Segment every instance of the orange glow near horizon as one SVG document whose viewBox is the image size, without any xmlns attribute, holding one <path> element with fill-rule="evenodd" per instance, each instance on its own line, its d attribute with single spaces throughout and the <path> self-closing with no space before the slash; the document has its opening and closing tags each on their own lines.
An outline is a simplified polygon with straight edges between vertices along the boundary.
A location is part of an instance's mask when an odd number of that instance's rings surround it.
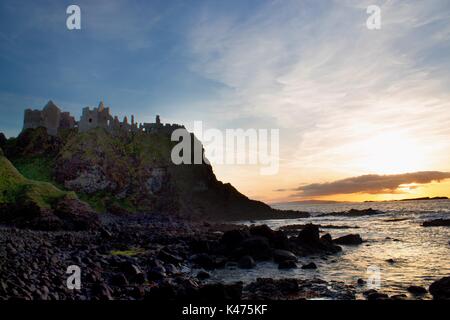
<svg viewBox="0 0 450 320">
<path fill-rule="evenodd" d="M 340 201 L 353 202 L 376 201 L 381 201 L 398 200 L 411 198 L 432 197 L 450 197 L 450 180 L 447 180 L 440 183 L 436 182 L 421 185 L 415 184 L 404 186 L 398 189 L 399 193 L 375 194 L 360 193 L 348 194 L 340 194 L 306 198 L 295 198 L 283 197 L 277 200 L 270 202 L 283 202 L 309 200 L 321 200 Z"/>
<path fill-rule="evenodd" d="M 217 177 L 224 182 L 229 182 L 241 192 L 250 198 L 270 203 L 309 200 L 323 200 L 356 202 L 397 200 L 411 198 L 450 196 L 450 179 L 423 184 L 402 184 L 395 191 L 384 193 L 366 193 L 336 194 L 320 196 L 296 196 L 295 188 L 303 184 L 325 183 L 369 174 L 388 175 L 419 172 L 420 171 L 436 171 L 449 172 L 448 159 L 442 156 L 447 150 L 440 154 L 433 153 L 440 149 L 430 145 L 428 141 L 421 139 L 410 133 L 397 129 L 382 131 L 372 136 L 363 135 L 362 130 L 355 126 L 354 140 L 349 143 L 335 146 L 327 146 L 327 151 L 323 153 L 319 152 L 311 158 L 298 156 L 289 161 L 280 163 L 280 172 L 274 176 L 260 176 L 257 167 L 247 166 L 213 166 Z"/>
</svg>

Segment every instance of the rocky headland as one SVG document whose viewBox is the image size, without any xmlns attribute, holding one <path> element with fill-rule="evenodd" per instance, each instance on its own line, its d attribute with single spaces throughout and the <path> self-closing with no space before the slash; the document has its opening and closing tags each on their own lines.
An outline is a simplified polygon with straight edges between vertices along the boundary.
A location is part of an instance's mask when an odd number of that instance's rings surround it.
<svg viewBox="0 0 450 320">
<path fill-rule="evenodd" d="M 48 134 L 45 128 L 25 129 L 17 138 L 2 141 L 1 168 L 9 178 L 0 185 L 0 191 L 9 195 L 7 200 L 5 195 L 0 202 L 0 219 L 5 223 L 21 224 L 28 220 L 27 216 L 32 205 L 36 220 L 28 226 L 43 229 L 45 224 L 49 224 L 47 229 L 67 228 L 72 229 L 77 226 L 52 226 L 47 216 L 62 216 L 69 210 L 81 212 L 114 213 L 134 213 L 138 212 L 155 213 L 163 212 L 175 216 L 179 215 L 187 219 L 200 219 L 227 220 L 273 218 L 294 218 L 307 217 L 308 213 L 276 210 L 261 202 L 249 199 L 238 191 L 231 185 L 217 180 L 210 165 L 205 163 L 196 165 L 174 165 L 170 158 L 171 149 L 177 143 L 172 141 L 170 135 L 165 133 L 127 132 L 110 132 L 103 128 L 96 128 L 80 133 L 75 129 L 60 130 L 57 136 Z M 41 193 L 45 198 L 44 202 L 33 196 Z M 8 187 L 12 182 L 17 188 L 12 189 Z M 27 201 L 18 201 L 20 197 L 25 197 Z M 42 224 L 37 220 L 42 217 Z"/>
</svg>

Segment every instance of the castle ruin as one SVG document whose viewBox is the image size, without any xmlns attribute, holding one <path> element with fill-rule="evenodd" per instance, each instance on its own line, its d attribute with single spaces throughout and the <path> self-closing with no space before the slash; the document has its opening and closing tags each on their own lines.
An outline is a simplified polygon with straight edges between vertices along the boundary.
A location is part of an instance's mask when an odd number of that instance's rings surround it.
<svg viewBox="0 0 450 320">
<path fill-rule="evenodd" d="M 81 119 L 77 122 L 73 116 L 68 112 L 64 112 L 50 100 L 42 110 L 25 109 L 23 131 L 30 128 L 34 129 L 40 127 L 46 128 L 48 134 L 53 136 L 57 135 L 60 129 L 66 129 L 77 128 L 79 132 L 84 132 L 96 128 L 103 128 L 111 132 L 134 132 L 163 133 L 170 134 L 176 129 L 185 127 L 177 124 L 162 124 L 157 114 L 155 123 L 136 123 L 133 114 L 131 117 L 131 122 L 128 121 L 128 117 L 124 117 L 123 121 L 120 121 L 117 116 L 112 117 L 109 107 L 105 107 L 102 101 L 97 108 L 93 108 L 85 107 L 82 111 Z"/>
<path fill-rule="evenodd" d="M 49 135 L 57 135 L 59 128 L 71 128 L 75 127 L 76 123 L 75 119 L 67 112 L 63 112 L 50 100 L 42 110 L 33 110 L 29 109 L 25 110 L 23 130 L 31 128 L 34 129 L 40 127 L 45 127 Z"/>
</svg>

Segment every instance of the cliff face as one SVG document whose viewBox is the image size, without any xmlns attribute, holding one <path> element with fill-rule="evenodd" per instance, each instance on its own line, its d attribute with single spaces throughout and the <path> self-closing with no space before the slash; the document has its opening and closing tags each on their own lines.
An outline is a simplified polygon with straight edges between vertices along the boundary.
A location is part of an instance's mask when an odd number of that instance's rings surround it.
<svg viewBox="0 0 450 320">
<path fill-rule="evenodd" d="M 128 212 L 161 212 L 193 218 L 224 220 L 303 216 L 299 213 L 283 213 L 272 209 L 264 203 L 248 199 L 229 184 L 224 184 L 216 179 L 211 166 L 206 164 L 188 165 L 174 165 L 170 158 L 171 151 L 176 142 L 172 142 L 168 134 L 139 132 L 113 134 L 101 128 L 94 129 L 81 133 L 70 130 L 56 137 L 49 137 L 43 129 L 39 128 L 26 130 L 16 139 L 8 141 L 5 149 L 8 156 L 21 172 L 28 177 L 50 182 L 66 190 L 75 191 L 81 199 L 86 200 L 95 210 L 121 213 Z"/>
</svg>

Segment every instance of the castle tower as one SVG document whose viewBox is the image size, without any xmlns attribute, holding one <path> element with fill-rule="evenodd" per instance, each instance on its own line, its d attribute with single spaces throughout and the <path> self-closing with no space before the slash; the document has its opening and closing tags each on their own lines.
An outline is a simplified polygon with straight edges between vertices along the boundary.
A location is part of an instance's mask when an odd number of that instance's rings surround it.
<svg viewBox="0 0 450 320">
<path fill-rule="evenodd" d="M 53 135 L 57 135 L 58 129 L 60 125 L 61 114 L 61 110 L 50 100 L 46 105 L 42 111 L 42 114 L 43 126 L 47 128 L 47 130 L 48 134 Z"/>
</svg>

